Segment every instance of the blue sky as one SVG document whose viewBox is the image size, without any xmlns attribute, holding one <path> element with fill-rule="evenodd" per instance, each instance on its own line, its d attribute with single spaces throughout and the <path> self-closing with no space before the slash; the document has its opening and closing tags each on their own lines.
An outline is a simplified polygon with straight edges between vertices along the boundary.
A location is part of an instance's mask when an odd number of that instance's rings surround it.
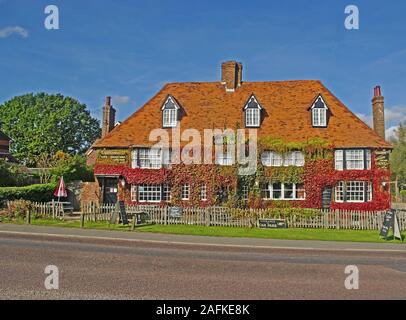
<svg viewBox="0 0 406 320">
<path fill-rule="evenodd" d="M 321 79 L 350 109 L 370 122 L 372 90 L 376 84 L 381 84 L 386 100 L 388 129 L 406 118 L 406 2 L 369 0 L 361 1 L 286 0 L 282 1 L 258 0 L 245 1 L 127 0 L 68 0 L 43 1 L 39 0 L 0 0 L 0 104 L 18 94 L 42 91 L 70 95 L 87 104 L 93 115 L 100 119 L 104 96 L 111 95 L 121 121 L 145 103 L 165 82 L 200 81 L 219 81 L 221 61 L 235 59 L 244 63 L 244 79 L 248 81 L 308 79 Z M 349 31 L 344 28 L 344 8 L 352 3 L 360 9 L 360 29 Z M 58 5 L 61 30 L 46 30 L 44 8 L 50 4 Z"/>
</svg>

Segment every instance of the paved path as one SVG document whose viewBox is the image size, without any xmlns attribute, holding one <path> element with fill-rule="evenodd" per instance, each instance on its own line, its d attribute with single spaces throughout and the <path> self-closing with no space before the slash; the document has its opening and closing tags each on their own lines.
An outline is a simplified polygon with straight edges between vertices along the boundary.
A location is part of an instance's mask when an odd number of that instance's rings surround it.
<svg viewBox="0 0 406 320">
<path fill-rule="evenodd" d="M 406 256 L 403 245 L 306 241 L 288 241 L 261 239 L 249 239 L 182 236 L 127 232 L 7 225 L 0 225 L 0 298 L 71 299 L 229 299 L 400 299 L 406 298 Z M 57 265 L 60 273 L 60 290 L 47 291 L 44 286 L 44 268 L 48 265 Z M 345 275 L 344 270 L 347 265 L 357 265 L 360 272 L 360 290 L 347 290 L 344 286 Z"/>
</svg>

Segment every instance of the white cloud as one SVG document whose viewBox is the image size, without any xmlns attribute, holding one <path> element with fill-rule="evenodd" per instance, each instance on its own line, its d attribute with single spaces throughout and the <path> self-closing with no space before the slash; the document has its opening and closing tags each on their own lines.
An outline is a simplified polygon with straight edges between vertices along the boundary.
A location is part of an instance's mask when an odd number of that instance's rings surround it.
<svg viewBox="0 0 406 320">
<path fill-rule="evenodd" d="M 398 126 L 393 126 L 389 128 L 386 131 L 386 139 L 389 140 L 394 137 L 395 137 L 395 130 L 400 127 Z"/>
<path fill-rule="evenodd" d="M 131 98 L 128 96 L 123 96 L 117 95 L 113 97 L 113 104 L 122 105 L 126 105 L 130 103 L 131 102 Z"/>
<path fill-rule="evenodd" d="M 394 107 L 385 108 L 385 123 L 388 130 L 395 128 L 401 123 L 406 122 L 406 106 L 392 106 Z M 366 114 L 358 113 L 357 116 L 369 126 L 372 128 L 373 126 L 373 119 L 372 115 L 368 114 Z"/>
<path fill-rule="evenodd" d="M 372 115 L 369 115 L 358 113 L 355 115 L 362 120 L 364 122 L 370 127 L 372 128 L 373 126 L 373 120 Z"/>
<path fill-rule="evenodd" d="M 14 26 L 16 27 L 6 27 L 2 29 L 0 29 L 0 38 L 5 38 L 10 36 L 14 34 L 16 34 L 24 38 L 28 37 L 28 31 L 25 29 L 19 26 Z"/>
</svg>

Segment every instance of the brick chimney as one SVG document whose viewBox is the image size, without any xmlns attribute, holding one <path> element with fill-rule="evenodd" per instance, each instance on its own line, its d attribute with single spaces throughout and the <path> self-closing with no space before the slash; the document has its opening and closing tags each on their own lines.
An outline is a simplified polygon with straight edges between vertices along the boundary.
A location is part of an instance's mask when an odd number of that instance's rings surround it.
<svg viewBox="0 0 406 320">
<path fill-rule="evenodd" d="M 374 96 L 372 100 L 373 116 L 373 128 L 376 133 L 384 139 L 385 139 L 385 125 L 384 104 L 384 98 L 381 93 L 381 87 L 377 85 L 374 89 Z"/>
<path fill-rule="evenodd" d="M 104 137 L 114 128 L 115 124 L 115 117 L 116 111 L 111 104 L 111 97 L 107 95 L 105 104 L 103 108 L 103 112 L 102 133 L 102 138 Z"/>
<path fill-rule="evenodd" d="M 228 61 L 223 63 L 222 64 L 222 75 L 221 80 L 222 84 L 224 84 L 227 92 L 234 92 L 237 88 L 241 86 L 242 80 L 242 70 L 243 68 L 241 63 L 234 61 Z"/>
</svg>

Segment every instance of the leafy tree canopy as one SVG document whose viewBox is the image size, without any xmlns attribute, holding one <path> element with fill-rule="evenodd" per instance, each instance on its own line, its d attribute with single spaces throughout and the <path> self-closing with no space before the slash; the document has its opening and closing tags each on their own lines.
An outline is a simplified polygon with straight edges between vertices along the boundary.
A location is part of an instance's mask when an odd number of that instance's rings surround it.
<svg viewBox="0 0 406 320">
<path fill-rule="evenodd" d="M 8 135 L 13 141 L 11 147 L 11 152 L 20 162 L 30 166 L 36 166 L 39 155 L 44 154 L 54 154 L 59 150 L 72 155 L 84 153 L 89 147 L 100 135 L 100 125 L 99 121 L 91 116 L 85 105 L 70 97 L 65 97 L 60 94 L 53 94 L 39 93 L 37 94 L 27 94 L 13 98 L 0 106 L 0 123 L 2 131 Z"/>
<path fill-rule="evenodd" d="M 400 124 L 399 128 L 395 131 L 395 135 L 392 139 L 392 143 L 394 147 L 390 160 L 391 164 L 391 169 L 394 175 L 394 179 L 400 182 L 406 189 L 406 123 Z"/>
</svg>

